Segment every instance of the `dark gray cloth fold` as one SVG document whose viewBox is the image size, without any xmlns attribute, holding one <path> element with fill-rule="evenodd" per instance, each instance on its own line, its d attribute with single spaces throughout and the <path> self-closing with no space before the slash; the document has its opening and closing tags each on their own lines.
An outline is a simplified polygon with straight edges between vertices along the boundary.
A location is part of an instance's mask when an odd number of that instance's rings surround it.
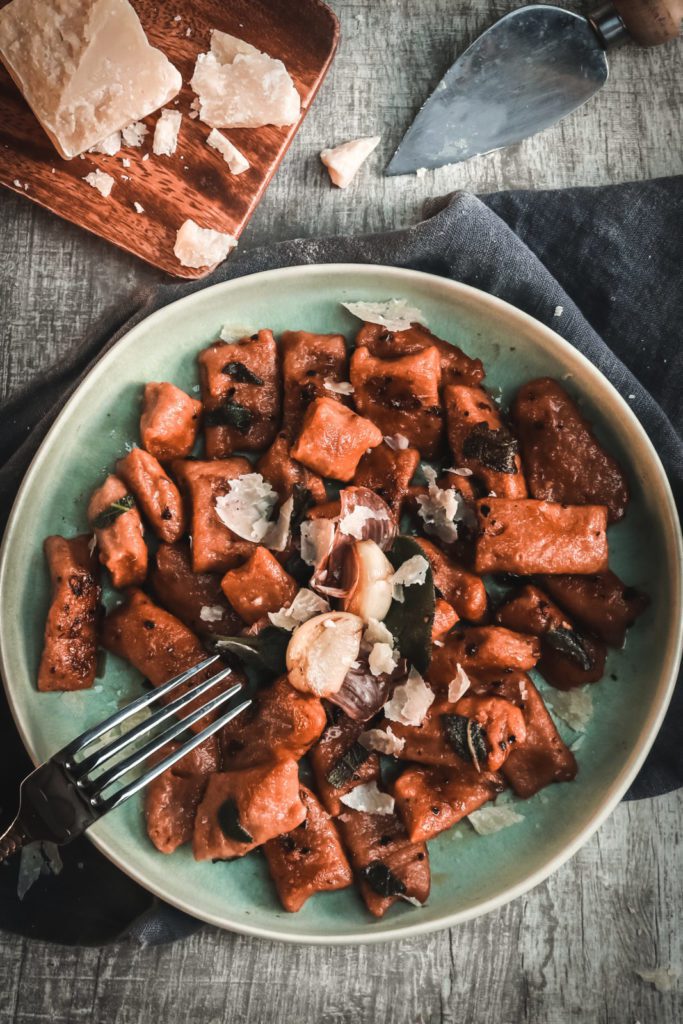
<svg viewBox="0 0 683 1024">
<path fill-rule="evenodd" d="M 413 268 L 464 282 L 501 297 L 555 329 L 596 365 L 629 401 L 661 456 L 679 503 L 683 494 L 683 446 L 680 437 L 683 420 L 683 355 L 678 339 L 683 310 L 680 277 L 683 260 L 683 176 L 625 185 L 557 191 L 499 193 L 478 198 L 464 192 L 431 204 L 431 216 L 413 228 L 374 236 L 295 240 L 234 256 L 206 281 L 189 284 L 170 284 L 136 295 L 127 309 L 83 342 L 68 360 L 0 406 L 0 512 L 4 522 L 24 471 L 60 407 L 92 364 L 124 333 L 154 310 L 207 285 L 277 267 L 334 262 L 382 264 Z M 683 785 L 683 753 L 676 733 L 683 709 L 680 686 L 653 750 L 626 799 L 661 794 Z M 160 903 L 138 913 L 127 932 L 147 942 L 162 941 L 187 933 L 191 920 Z M 0 887 L 0 925 L 33 933 L 10 908 L 11 894 Z M 10 807 L 22 764 L 0 783 L 0 807 Z M 81 843 L 77 856 L 102 859 L 87 843 Z M 104 941 L 99 931 L 96 938 L 73 936 L 70 941 Z M 119 920 L 109 937 L 121 936 Z M 562 317 L 554 316 L 557 306 L 563 306 Z M 0 707 L 0 723 L 8 718 Z M 95 886 L 90 899 L 98 900 Z"/>
</svg>

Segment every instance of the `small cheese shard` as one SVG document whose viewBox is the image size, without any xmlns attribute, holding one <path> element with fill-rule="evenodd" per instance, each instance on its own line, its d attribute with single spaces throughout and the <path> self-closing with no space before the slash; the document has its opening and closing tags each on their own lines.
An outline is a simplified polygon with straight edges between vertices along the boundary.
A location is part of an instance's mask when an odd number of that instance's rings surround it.
<svg viewBox="0 0 683 1024">
<path fill-rule="evenodd" d="M 391 698 L 384 706 L 385 717 L 400 724 L 417 726 L 421 725 L 429 708 L 434 700 L 434 693 L 414 667 L 410 671 L 406 683 L 396 687 Z"/>
<path fill-rule="evenodd" d="M 127 0 L 61 0 L 47 4 L 36 0 L 12 0 L 0 13 L 0 57 L 46 132 L 61 155 L 68 159 L 83 153 L 132 121 L 145 117 L 174 98 L 182 86 L 181 75 L 160 50 L 150 46 L 136 12 Z"/>
<path fill-rule="evenodd" d="M 207 144 L 219 152 L 233 174 L 238 175 L 249 169 L 250 163 L 242 153 L 221 133 L 216 129 L 212 129 L 207 139 Z"/>
<path fill-rule="evenodd" d="M 100 192 L 103 197 L 109 197 L 116 180 L 110 175 L 98 170 L 96 170 L 86 175 L 84 179 L 87 183 Z"/>
<path fill-rule="evenodd" d="M 376 780 L 357 786 L 348 793 L 341 796 L 340 802 L 355 810 L 370 814 L 388 815 L 393 813 L 395 804 L 394 798 L 388 794 L 379 791 Z"/>
<path fill-rule="evenodd" d="M 178 110 L 165 109 L 161 112 L 155 128 L 153 143 L 153 154 L 160 156 L 170 156 L 175 153 L 182 119 L 182 115 Z"/>
<path fill-rule="evenodd" d="M 284 64 L 235 37 L 213 31 L 211 52 L 198 55 L 191 84 L 198 97 L 198 106 L 200 119 L 213 128 L 245 127 L 256 128 L 268 125 L 283 126 L 292 124 L 299 118 L 301 107 L 299 95 Z"/>
<path fill-rule="evenodd" d="M 490 835 L 524 820 L 524 816 L 519 814 L 507 806 L 490 806 L 481 808 L 470 813 L 467 817 L 473 828 L 481 835 Z"/>
<path fill-rule="evenodd" d="M 143 144 L 144 139 L 148 132 L 148 128 L 141 121 L 135 121 L 125 126 L 122 130 L 122 138 L 124 145 L 132 147 L 139 147 Z"/>
<path fill-rule="evenodd" d="M 89 152 L 95 153 L 99 153 L 107 155 L 116 155 L 121 148 L 122 144 L 121 131 L 115 131 L 100 141 L 94 146 L 90 148 Z"/>
<path fill-rule="evenodd" d="M 394 298 L 385 301 L 375 302 L 368 301 L 344 302 L 340 304 L 353 315 L 367 323 L 374 323 L 385 327 L 392 332 L 401 332 L 409 329 L 412 323 L 418 323 L 425 324 L 425 316 L 419 308 L 410 306 L 407 300 Z"/>
<path fill-rule="evenodd" d="M 380 142 L 381 136 L 361 138 L 347 142 L 331 149 L 325 149 L 320 154 L 321 160 L 328 170 L 329 175 L 333 184 L 340 188 L 346 188 L 353 179 L 364 162 Z"/>
<path fill-rule="evenodd" d="M 188 218 L 177 232 L 174 253 L 183 266 L 194 268 L 200 268 L 212 266 L 223 261 L 231 250 L 237 246 L 237 241 L 232 235 L 210 229 L 201 228 L 192 220 Z"/>
</svg>

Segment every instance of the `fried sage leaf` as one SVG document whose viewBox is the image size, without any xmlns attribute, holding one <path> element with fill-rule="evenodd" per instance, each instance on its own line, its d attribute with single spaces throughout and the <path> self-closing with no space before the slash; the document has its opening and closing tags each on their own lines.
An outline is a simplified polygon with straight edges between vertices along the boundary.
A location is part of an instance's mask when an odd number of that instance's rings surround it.
<svg viewBox="0 0 683 1024">
<path fill-rule="evenodd" d="M 336 763 L 328 773 L 326 777 L 329 784 L 335 788 L 340 788 L 350 782 L 357 770 L 371 756 L 371 752 L 356 741 Z"/>
<path fill-rule="evenodd" d="M 125 494 L 119 499 L 111 504 L 95 517 L 91 525 L 96 529 L 103 529 L 109 526 L 121 515 L 135 507 L 135 500 L 131 494 Z"/>
<path fill-rule="evenodd" d="M 403 594 L 404 598 L 403 602 L 393 601 L 384 622 L 394 636 L 397 648 L 402 658 L 406 659 L 420 673 L 425 673 L 431 660 L 432 644 L 431 636 L 435 610 L 435 592 L 432 571 L 429 566 L 423 583 L 404 587 Z M 400 535 L 396 538 L 387 556 L 395 570 L 415 555 L 424 557 L 424 552 L 414 538 Z"/>
<path fill-rule="evenodd" d="M 253 373 L 250 369 L 241 362 L 232 361 L 225 364 L 222 369 L 222 373 L 228 375 L 231 379 L 237 383 L 243 383 L 261 386 L 265 383 L 262 378 Z"/>
<path fill-rule="evenodd" d="M 488 750 L 485 730 L 479 723 L 474 720 L 458 714 L 444 714 L 442 718 L 445 735 L 448 742 L 457 755 L 467 762 L 473 764 L 476 770 L 480 771 L 488 756 Z"/>
<path fill-rule="evenodd" d="M 221 426 L 231 427 L 241 433 L 246 433 L 255 420 L 255 414 L 249 409 L 239 403 L 227 400 L 219 407 L 206 413 L 205 418 L 205 425 L 214 427 Z"/>
<path fill-rule="evenodd" d="M 463 456 L 468 459 L 479 462 L 484 466 L 494 471 L 506 474 L 513 474 L 517 472 L 515 457 L 519 450 L 518 442 L 507 429 L 503 428 L 492 431 L 486 423 L 479 423 L 471 431 L 463 443 Z"/>
<path fill-rule="evenodd" d="M 589 671 L 593 666 L 593 660 L 583 640 L 577 632 L 563 627 L 556 627 L 543 635 L 542 640 L 559 653 L 577 663 L 582 670 Z"/>
<path fill-rule="evenodd" d="M 212 640 L 212 645 L 218 653 L 231 653 L 244 662 L 254 664 L 272 674 L 280 675 L 286 673 L 286 650 L 291 637 L 290 631 L 274 626 L 267 626 L 259 633 L 252 636 L 229 636 L 213 635 Z"/>
<path fill-rule="evenodd" d="M 253 842 L 253 838 L 240 823 L 239 813 L 236 802 L 233 798 L 228 798 L 219 807 L 217 813 L 217 818 L 218 824 L 221 830 L 226 837 L 235 841 L 245 843 L 249 843 Z"/>
<path fill-rule="evenodd" d="M 383 897 L 400 896 L 406 893 L 406 886 L 382 861 L 374 861 L 361 870 L 360 875 L 374 892 Z"/>
</svg>

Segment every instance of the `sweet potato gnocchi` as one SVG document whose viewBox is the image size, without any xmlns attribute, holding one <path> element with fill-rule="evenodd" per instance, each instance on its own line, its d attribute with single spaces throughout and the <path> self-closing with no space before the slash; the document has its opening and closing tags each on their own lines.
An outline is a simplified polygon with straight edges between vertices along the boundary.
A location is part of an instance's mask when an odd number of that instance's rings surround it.
<svg viewBox="0 0 683 1024">
<path fill-rule="evenodd" d="M 296 913 L 314 894 L 356 886 L 370 913 L 380 917 L 398 900 L 422 906 L 430 891 L 429 842 L 490 801 L 531 797 L 544 787 L 573 780 L 578 768 L 529 672 L 561 691 L 596 683 L 603 677 L 609 646 L 619 647 L 648 599 L 609 570 L 608 527 L 627 514 L 629 483 L 563 384 L 546 378 L 522 385 L 507 411 L 486 387 L 483 364 L 418 324 L 399 332 L 365 322 L 350 347 L 345 337 L 287 330 L 278 340 L 268 328 L 231 343 L 215 340 L 198 354 L 199 399 L 168 382 L 142 382 L 139 443 L 119 459 L 91 496 L 86 513 L 93 535 L 44 541 L 53 589 L 38 680 L 40 690 L 74 690 L 93 686 L 100 647 L 126 660 L 154 687 L 216 651 L 233 670 L 223 686 L 242 680 L 254 699 L 248 710 L 154 781 L 144 795 L 148 837 L 162 855 L 187 845 L 198 860 L 229 860 L 261 850 L 284 909 Z M 104 582 L 123 593 L 100 614 Z"/>
</svg>

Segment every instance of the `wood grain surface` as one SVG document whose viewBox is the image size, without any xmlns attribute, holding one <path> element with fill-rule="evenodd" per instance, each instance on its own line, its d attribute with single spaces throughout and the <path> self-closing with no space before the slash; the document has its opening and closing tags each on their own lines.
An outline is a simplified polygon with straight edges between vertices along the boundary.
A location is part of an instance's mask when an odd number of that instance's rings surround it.
<svg viewBox="0 0 683 1024">
<path fill-rule="evenodd" d="M 683 794 L 620 806 L 585 847 L 563 868 L 531 893 L 494 913 L 450 931 L 380 947 L 324 948 L 292 947 L 230 935 L 207 927 L 187 942 L 157 949 L 128 946 L 75 950 L 0 935 L 0 1024 L 243 1024 L 679 1024 L 683 1017 L 683 978 L 671 992 L 660 992 L 637 975 L 636 968 L 683 967 Z M 556 127 L 509 150 L 415 178 L 384 179 L 380 173 L 420 104 L 458 52 L 486 27 L 516 5 L 511 0 L 329 0 L 341 23 L 341 47 L 314 105 L 242 237 L 242 249 L 292 237 L 380 230 L 416 222 L 427 198 L 461 188 L 482 192 L 513 188 L 548 188 L 603 184 L 683 172 L 681 42 L 648 51 L 628 46 L 610 56 L 611 78 L 595 99 Z M 0 193 L 0 393 L 9 394 L 61 355 L 141 286 L 164 280 L 166 275 L 8 192 Z M 333 190 L 317 156 L 323 147 L 379 131 L 383 141 L 349 191 Z"/>
<path fill-rule="evenodd" d="M 0 182 L 21 195 L 173 275 L 185 278 L 203 278 L 211 268 L 184 268 L 173 253 L 177 230 L 188 217 L 200 225 L 239 237 L 306 114 L 333 57 L 339 30 L 333 13 L 319 0 L 232 0 L 228 5 L 217 0 L 165 0 L 161 6 L 154 0 L 132 0 L 151 43 L 161 49 L 181 73 L 184 85 L 178 97 L 166 106 L 183 114 L 177 149 L 173 156 L 155 156 L 151 149 L 158 111 L 143 120 L 149 131 L 141 148 L 124 147 L 116 157 L 91 153 L 66 161 L 57 153 L 3 66 L 0 63 Z M 221 155 L 205 143 L 211 128 L 189 115 L 195 95 L 189 85 L 198 53 L 209 51 L 211 27 L 236 35 L 285 63 L 301 97 L 301 118 L 291 126 L 223 131 L 251 163 L 249 170 L 233 176 Z M 96 168 L 109 174 L 117 181 L 109 197 L 104 197 L 83 178 Z M 136 213 L 135 202 L 143 206 L 143 213 Z M 121 165 L 125 157 L 131 166 Z"/>
</svg>

